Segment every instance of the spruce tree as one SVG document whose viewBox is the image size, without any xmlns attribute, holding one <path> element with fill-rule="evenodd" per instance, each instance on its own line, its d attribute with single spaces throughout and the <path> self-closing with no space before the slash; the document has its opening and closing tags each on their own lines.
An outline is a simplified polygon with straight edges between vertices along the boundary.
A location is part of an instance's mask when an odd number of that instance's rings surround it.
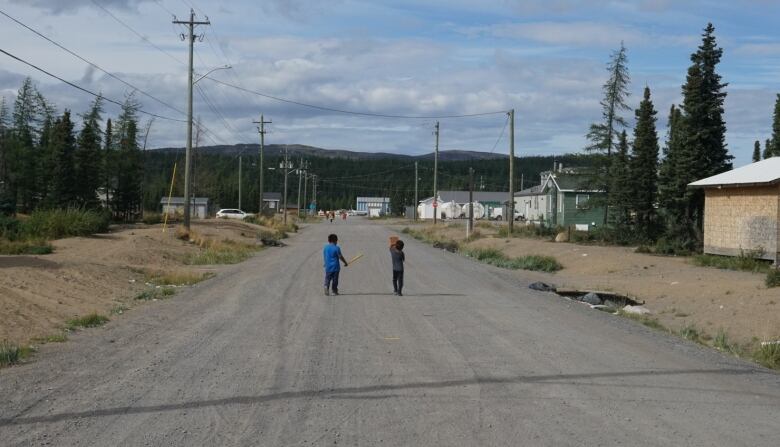
<svg viewBox="0 0 780 447">
<path fill-rule="evenodd" d="M 76 175 L 74 155 L 76 148 L 76 142 L 74 134 L 74 126 L 71 119 L 69 110 L 65 110 L 62 116 L 58 118 L 54 124 L 51 137 L 51 143 L 53 162 L 53 168 L 51 173 L 52 183 L 52 188 L 48 198 L 50 207 L 65 208 L 77 205 L 76 183 L 80 180 Z"/>
<path fill-rule="evenodd" d="M 112 199 L 115 185 L 114 168 L 115 159 L 114 154 L 114 145 L 112 124 L 112 120 L 109 118 L 106 123 L 104 134 L 104 149 L 101 157 L 103 178 L 103 186 L 105 193 L 106 207 L 110 210 L 114 209 Z"/>
<path fill-rule="evenodd" d="M 4 97 L 0 96 L 0 216 L 13 214 L 14 211 L 13 202 L 8 199 L 9 191 L 8 187 L 9 183 L 9 171 L 8 166 L 10 154 L 10 122 L 9 111 Z"/>
<path fill-rule="evenodd" d="M 716 66 L 720 61 L 723 50 L 717 46 L 714 34 L 714 26 L 710 23 L 706 27 L 702 36 L 702 43 L 691 57 L 692 64 L 688 71 L 686 82 L 683 86 L 683 116 L 685 136 L 677 168 L 677 174 L 685 184 L 730 170 L 733 157 L 729 155 L 725 141 L 726 126 L 723 117 L 723 105 L 727 93 L 722 90 L 727 86 L 716 71 Z M 701 246 L 702 236 L 704 199 L 703 191 L 699 189 L 686 189 L 683 198 L 685 206 L 685 214 L 679 218 L 685 225 L 683 234 L 677 235 L 680 241 Z"/>
<path fill-rule="evenodd" d="M 78 145 L 75 155 L 75 164 L 77 176 L 79 180 L 76 190 L 76 198 L 79 206 L 89 209 L 99 208 L 100 202 L 97 196 L 97 192 L 102 183 L 103 170 L 101 164 L 101 155 L 100 115 L 102 111 L 102 98 L 98 96 L 93 103 L 89 111 L 84 117 L 83 126 L 78 139 Z"/>
<path fill-rule="evenodd" d="M 773 115 L 772 133 L 771 140 L 771 146 L 765 147 L 765 153 L 764 158 L 767 158 L 775 156 L 780 156 L 780 94 L 777 94 Z"/>
<path fill-rule="evenodd" d="M 36 143 L 38 136 L 38 130 L 37 126 L 41 111 L 38 92 L 31 78 L 26 78 L 18 92 L 14 103 L 12 140 L 9 161 L 9 194 L 14 207 L 26 212 L 31 211 L 38 192 L 37 187 L 40 181 L 37 169 L 40 155 Z"/>
<path fill-rule="evenodd" d="M 754 144 L 754 148 L 752 157 L 752 161 L 755 163 L 761 160 L 761 156 L 760 141 L 756 140 Z"/>
<path fill-rule="evenodd" d="M 645 240 L 652 240 L 655 236 L 656 206 L 658 181 L 658 165 L 659 147 L 656 126 L 656 113 L 652 101 L 649 87 L 645 87 L 643 99 L 635 112 L 636 120 L 632 156 L 630 160 L 631 192 L 631 203 L 636 215 L 636 237 Z"/>
<path fill-rule="evenodd" d="M 114 199 L 114 207 L 119 217 L 127 221 L 133 219 L 140 210 L 142 189 L 143 163 L 138 143 L 137 115 L 138 105 L 131 96 L 124 104 L 119 118 L 115 136 L 117 140 L 116 169 L 116 187 Z"/>
<path fill-rule="evenodd" d="M 610 195 L 608 175 L 612 161 L 612 151 L 615 146 L 615 141 L 621 129 L 625 129 L 628 125 L 620 113 L 631 109 L 626 103 L 629 93 L 628 88 L 630 80 L 627 64 L 626 48 L 621 41 L 620 48 L 612 53 L 607 68 L 609 78 L 602 88 L 604 97 L 600 104 L 602 108 L 602 122 L 591 124 L 587 137 L 591 144 L 585 149 L 594 154 L 597 162 L 589 181 L 588 189 L 605 190 L 606 200 L 608 204 Z M 605 222 L 609 221 L 608 216 L 609 206 L 605 206 Z"/>
<path fill-rule="evenodd" d="M 772 156 L 771 152 L 772 144 L 772 140 L 770 139 L 766 139 L 762 158 L 764 159 L 771 158 Z"/>
<path fill-rule="evenodd" d="M 622 234 L 625 234 L 631 222 L 630 218 L 632 207 L 632 182 L 630 169 L 629 150 L 629 145 L 626 131 L 624 129 L 619 136 L 617 149 L 612 161 L 610 168 L 610 193 L 608 204 L 612 211 L 609 216 L 610 218 L 610 224 Z"/>
<path fill-rule="evenodd" d="M 685 226 L 681 223 L 680 218 L 685 214 L 685 196 L 687 185 L 684 178 L 677 174 L 683 153 L 684 131 L 684 123 L 681 109 L 672 104 L 669 115 L 667 136 L 664 151 L 664 156 L 659 169 L 658 192 L 659 210 L 665 223 L 665 229 L 671 239 L 677 239 Z"/>
</svg>

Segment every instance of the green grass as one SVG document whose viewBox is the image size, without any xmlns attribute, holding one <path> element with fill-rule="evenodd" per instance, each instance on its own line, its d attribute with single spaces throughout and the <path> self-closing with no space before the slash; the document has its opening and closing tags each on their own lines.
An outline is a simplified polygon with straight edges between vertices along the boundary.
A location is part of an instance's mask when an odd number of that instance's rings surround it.
<svg viewBox="0 0 780 447">
<path fill-rule="evenodd" d="M 770 262 L 758 258 L 758 253 L 750 252 L 744 252 L 737 256 L 722 256 L 706 254 L 700 254 L 692 257 L 691 262 L 695 265 L 705 267 L 713 267 L 722 269 L 760 273 L 768 272 L 770 269 Z"/>
<path fill-rule="evenodd" d="M 200 252 L 189 257 L 185 261 L 186 264 L 197 265 L 236 264 L 242 262 L 251 257 L 253 253 L 260 249 L 246 244 L 242 244 L 229 241 L 225 241 L 203 248 Z"/>
<path fill-rule="evenodd" d="M 34 352 L 33 348 L 26 346 L 21 346 L 10 343 L 6 341 L 0 342 L 0 367 L 9 366 L 17 364 Z"/>
<path fill-rule="evenodd" d="M 19 236 L 24 239 L 31 239 L 36 238 L 50 240 L 78 236 L 86 236 L 107 231 L 110 223 L 110 217 L 107 213 L 76 209 L 56 209 L 52 210 L 42 210 L 33 212 L 28 219 L 20 222 Z"/>
<path fill-rule="evenodd" d="M 43 255 L 52 253 L 53 249 L 52 245 L 45 241 L 38 240 L 22 241 L 15 241 L 0 239 L 0 254 L 5 255 Z"/>
<path fill-rule="evenodd" d="M 766 276 L 765 283 L 766 287 L 771 288 L 776 287 L 780 287 L 780 269 L 769 269 Z"/>
<path fill-rule="evenodd" d="M 755 362 L 772 369 L 780 369 L 780 343 L 771 343 L 762 345 L 756 348 L 752 355 Z"/>
<path fill-rule="evenodd" d="M 699 343 L 703 343 L 702 335 L 698 329 L 692 324 L 689 324 L 679 331 L 679 334 L 682 338 Z"/>
<path fill-rule="evenodd" d="M 467 249 L 463 251 L 464 255 L 471 257 L 479 261 L 502 268 L 517 270 L 526 270 L 550 272 L 554 272 L 562 269 L 562 266 L 554 257 L 541 255 L 529 255 L 513 258 L 507 257 L 504 253 L 497 249 L 491 248 L 482 248 L 480 249 Z"/>
<path fill-rule="evenodd" d="M 67 334 L 63 332 L 63 333 L 54 334 L 43 337 L 37 337 L 31 340 L 34 343 L 42 344 L 49 343 L 61 343 L 67 341 Z"/>
<path fill-rule="evenodd" d="M 79 328 L 86 328 L 97 327 L 102 325 L 109 321 L 108 317 L 96 313 L 92 313 L 85 316 L 73 319 L 67 321 L 67 330 L 73 330 Z"/>
<path fill-rule="evenodd" d="M 553 236 L 558 233 L 555 229 L 547 227 L 543 225 L 533 225 L 515 224 L 510 235 L 508 224 L 507 226 L 501 226 L 498 231 L 498 236 L 503 238 L 514 237 L 546 238 Z"/>
<path fill-rule="evenodd" d="M 175 295 L 176 291 L 174 287 L 162 287 L 146 290 L 138 294 L 135 298 L 136 300 L 149 301 L 157 299 L 163 299 L 168 298 Z"/>
<path fill-rule="evenodd" d="M 630 313 L 626 312 L 621 309 L 616 313 L 620 316 L 631 319 L 640 323 L 650 328 L 662 331 L 669 332 L 669 330 L 658 321 L 658 319 L 645 315 Z"/>
</svg>

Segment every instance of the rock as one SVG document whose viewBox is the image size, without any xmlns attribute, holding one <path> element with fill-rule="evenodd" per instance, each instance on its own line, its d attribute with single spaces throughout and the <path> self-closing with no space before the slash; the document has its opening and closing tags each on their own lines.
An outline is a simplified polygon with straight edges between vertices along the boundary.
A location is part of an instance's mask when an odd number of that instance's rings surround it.
<svg viewBox="0 0 780 447">
<path fill-rule="evenodd" d="M 603 300 L 601 299 L 599 295 L 593 292 L 590 292 L 578 299 L 581 301 L 592 305 L 599 305 L 603 304 Z"/>
<path fill-rule="evenodd" d="M 553 285 L 548 284 L 543 282 L 535 282 L 529 285 L 530 289 L 539 291 L 548 292 L 555 292 L 557 288 Z"/>
<path fill-rule="evenodd" d="M 638 306 L 626 305 L 623 309 L 624 312 L 629 314 L 646 315 L 651 314 L 651 312 L 647 309 L 641 306 Z"/>
<path fill-rule="evenodd" d="M 566 232 L 561 232 L 557 234 L 555 238 L 555 242 L 568 242 L 569 238 L 568 237 L 568 233 Z"/>
</svg>

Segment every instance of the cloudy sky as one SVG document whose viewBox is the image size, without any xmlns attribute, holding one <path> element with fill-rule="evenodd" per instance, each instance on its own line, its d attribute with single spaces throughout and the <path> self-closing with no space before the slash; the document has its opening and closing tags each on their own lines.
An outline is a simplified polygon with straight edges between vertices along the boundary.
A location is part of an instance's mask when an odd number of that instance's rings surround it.
<svg viewBox="0 0 780 447">
<path fill-rule="evenodd" d="M 624 40 L 632 79 L 630 104 L 635 108 L 645 85 L 650 85 L 659 114 L 659 133 L 664 136 L 669 105 L 680 102 L 680 86 L 703 27 L 711 20 L 725 54 L 719 70 L 729 84 L 726 105 L 729 146 L 738 166 L 749 162 L 753 141 L 768 138 L 775 95 L 780 89 L 780 36 L 777 32 L 780 2 L 769 0 L 496 0 L 489 2 L 470 0 L 323 1 L 309 0 L 0 0 L 1 10 L 172 107 L 165 106 L 141 94 L 136 94 L 146 111 L 182 120 L 186 105 L 186 44 L 177 37 L 185 28 L 172 24 L 172 13 L 183 19 L 193 7 L 200 18 L 208 16 L 213 26 L 199 28 L 205 39 L 196 44 L 195 67 L 199 73 L 230 63 L 234 69 L 214 72 L 213 77 L 249 90 L 319 106 L 381 114 L 427 116 L 469 114 L 516 109 L 516 146 L 518 154 L 556 154 L 581 151 L 588 125 L 600 116 L 599 102 L 608 56 Z M 195 113 L 210 131 L 203 144 L 256 142 L 258 138 L 254 123 L 262 112 L 273 121 L 266 139 L 270 143 L 299 143 L 331 148 L 416 154 L 432 151 L 434 119 L 406 119 L 354 116 L 297 106 L 251 94 L 203 79 L 195 93 Z M 132 90 L 4 17 L 0 16 L 0 47 L 80 86 L 120 101 Z M 85 110 L 91 97 L 0 54 L 0 93 L 11 102 L 24 76 L 32 76 L 45 96 L 61 109 Z M 504 113 L 473 118 L 441 119 L 441 149 L 492 150 L 507 122 Z M 148 140 L 151 147 L 184 146 L 186 127 L 178 121 L 155 120 Z M 506 133 L 494 151 L 508 153 Z M 107 113 L 114 116 L 118 109 L 109 103 Z"/>
</svg>

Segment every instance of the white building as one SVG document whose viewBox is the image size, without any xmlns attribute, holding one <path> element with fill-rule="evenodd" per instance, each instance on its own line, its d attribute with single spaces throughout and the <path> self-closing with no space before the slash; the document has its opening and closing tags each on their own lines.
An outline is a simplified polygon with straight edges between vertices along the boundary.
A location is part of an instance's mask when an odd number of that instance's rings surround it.
<svg viewBox="0 0 780 447">
<path fill-rule="evenodd" d="M 185 201 L 183 197 L 163 197 L 160 201 L 162 208 L 162 213 L 171 216 L 183 216 L 184 212 L 184 207 Z M 190 205 L 191 213 L 191 217 L 196 218 L 204 219 L 208 216 L 209 210 L 209 199 L 202 197 L 193 197 Z"/>
<path fill-rule="evenodd" d="M 373 217 L 378 217 L 390 213 L 390 197 L 357 197 L 355 210 L 359 212 L 364 212 Z"/>
<path fill-rule="evenodd" d="M 469 198 L 469 191 L 439 191 L 438 205 L 437 210 L 437 218 L 441 219 L 458 218 L 463 218 L 467 217 Z M 494 210 L 503 208 L 506 203 L 508 203 L 509 196 L 508 192 L 473 191 L 473 200 L 475 204 L 474 210 L 484 211 L 484 216 L 495 216 Z M 420 201 L 418 207 L 418 217 L 422 219 L 433 219 L 434 215 L 433 196 Z M 457 214 L 452 216 L 453 210 L 457 210 Z"/>
</svg>

